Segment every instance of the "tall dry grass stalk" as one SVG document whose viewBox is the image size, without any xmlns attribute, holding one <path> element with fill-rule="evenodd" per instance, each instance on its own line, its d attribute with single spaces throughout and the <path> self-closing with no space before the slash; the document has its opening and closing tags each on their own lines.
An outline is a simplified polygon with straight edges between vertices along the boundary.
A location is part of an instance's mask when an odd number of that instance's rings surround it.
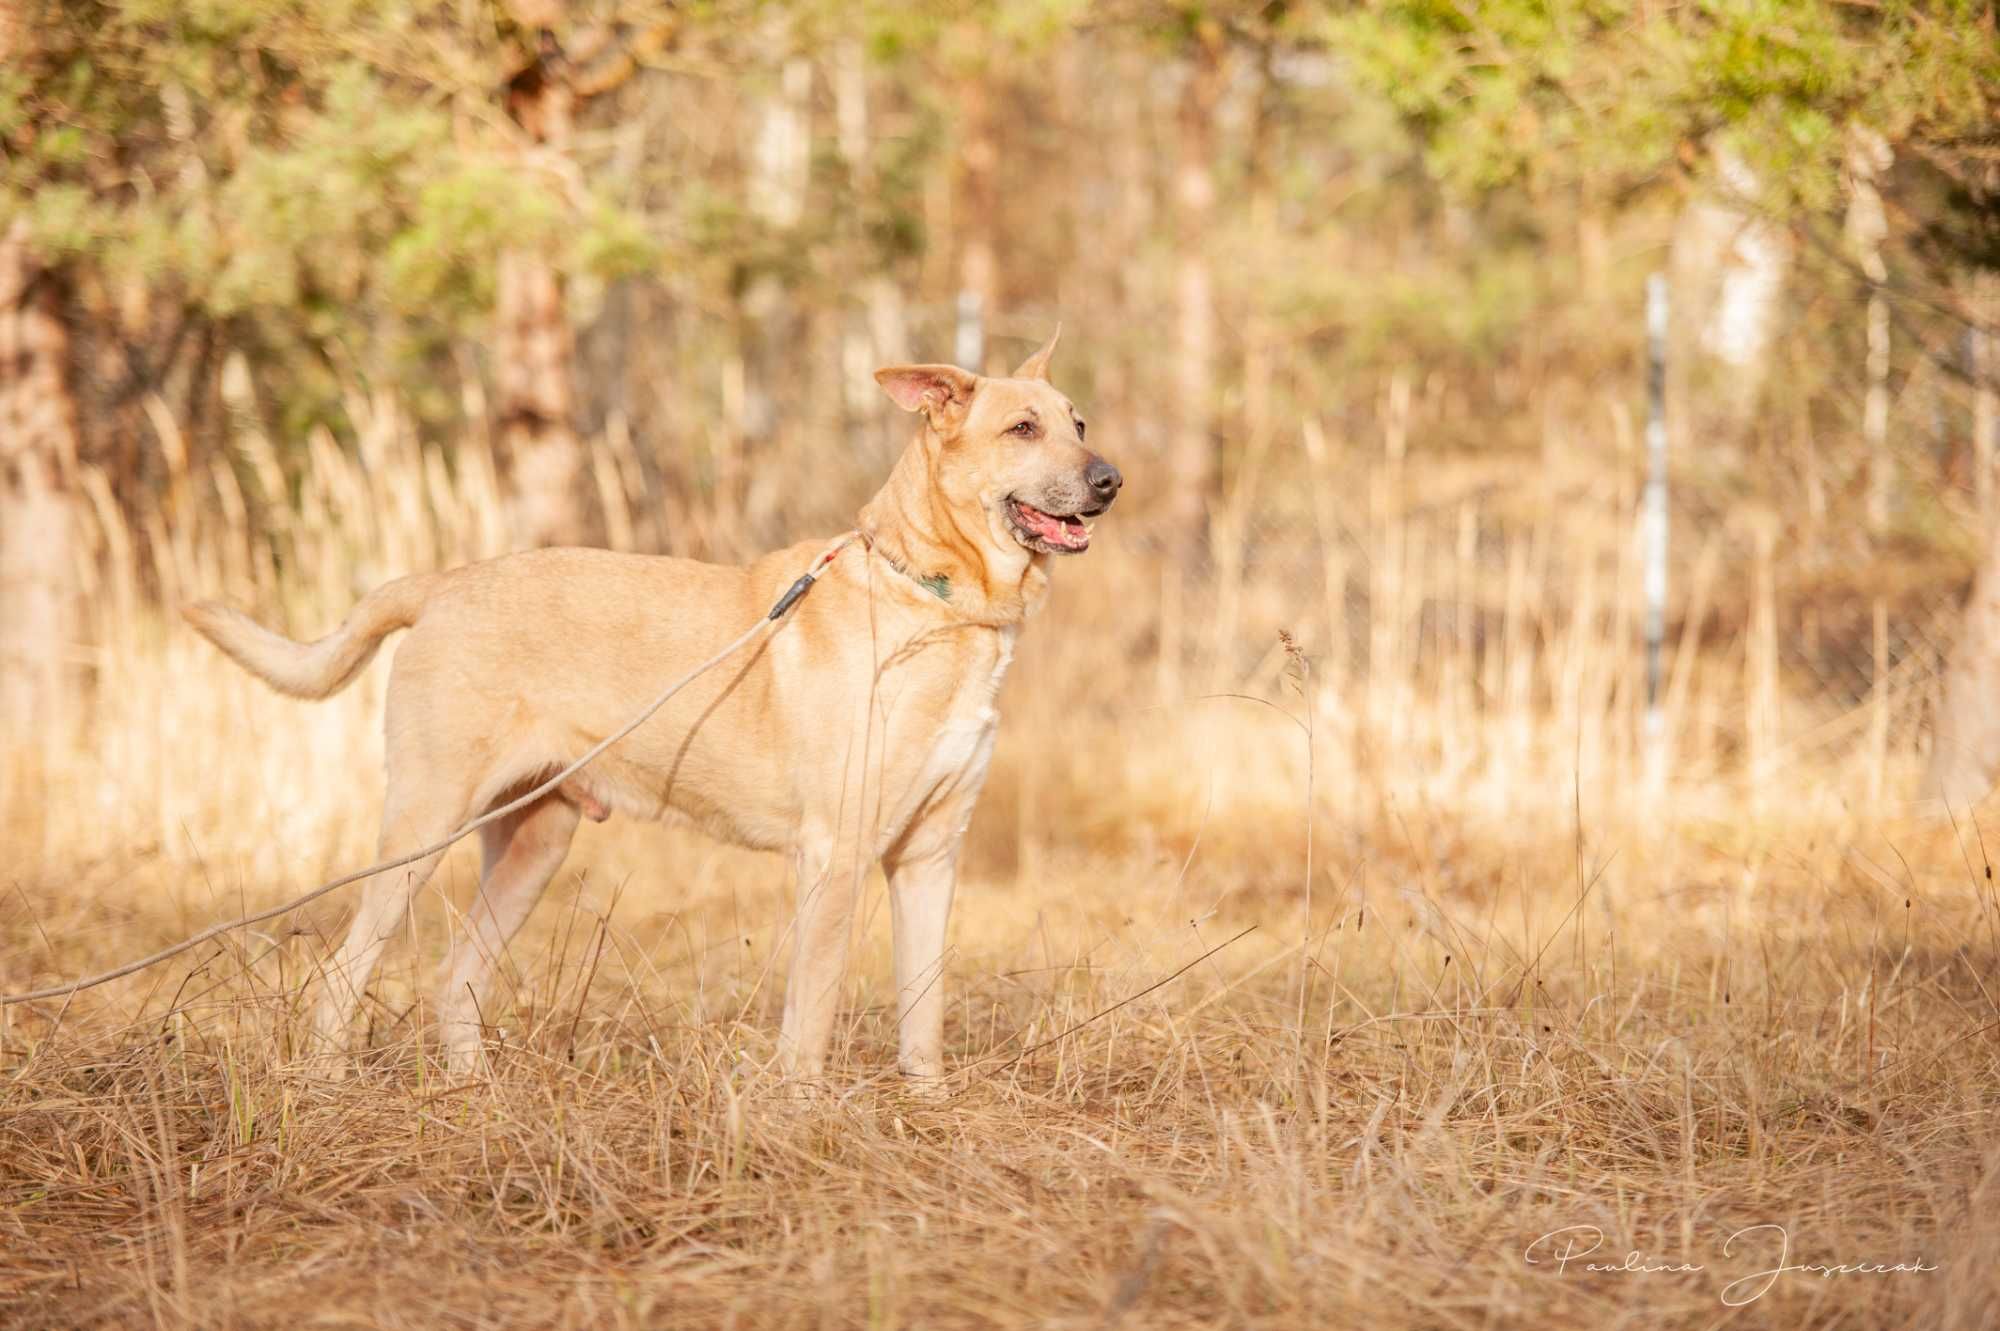
<svg viewBox="0 0 2000 1331">
<path fill-rule="evenodd" d="M 1857 710 L 1793 691 L 1782 668 L 1772 549 L 1705 532 L 1685 540 L 1664 708 L 1671 761 L 1659 790 L 1644 781 L 1635 494 L 1553 454 L 1521 481 L 1357 448 L 1310 421 L 1235 483 L 1212 576 L 1165 579 L 1143 515 L 1114 515 L 1024 643 L 1006 694 L 1002 747 L 970 848 L 950 970 L 955 1097 L 912 1104 L 896 1088 L 880 881 L 873 886 L 831 1093 L 801 1104 L 737 1070 L 769 1052 L 788 893 L 780 865 L 669 829 L 593 828 L 510 957 L 491 1077 L 447 1086 L 424 1039 L 423 980 L 473 880 L 470 856 L 454 857 L 410 923 L 411 945 L 372 992 L 358 1074 L 337 1084 L 296 1060 L 297 1000 L 339 907 L 67 1003 L 0 1010 L 0 1321 L 17 1327 L 290 1325 L 313 1316 L 383 1326 L 1495 1325 L 1989 1324 L 2000 922 L 1978 821 L 1916 822 L 1888 809 L 1913 772 L 1924 677 L 1890 668 L 1877 625 L 1875 694 Z M 317 437 L 294 475 L 254 433 L 239 437 L 237 466 L 175 473 L 157 505 L 134 507 L 88 476 L 92 623 L 77 696 L 33 734 L 7 736 L 0 810 L 11 866 L 0 918 L 0 984 L 86 972 L 372 857 L 384 665 L 318 706 L 275 698 L 177 625 L 178 600 L 223 593 L 295 633 L 318 634 L 381 578 L 504 550 L 497 482 L 476 448 L 451 461 L 421 447 L 390 399 L 354 400 L 355 448 Z M 593 480 L 613 545 L 644 544 L 643 461 L 617 430 L 594 442 Z M 1791 1272 L 1733 1314 L 1720 1297 L 1776 1253 L 1762 1224 L 1783 1226 L 1793 1261 L 1923 1263 L 1938 1271 L 1826 1279 Z M 1560 1269 L 1541 1235 L 1587 1225 L 1604 1247 Z M 1588 1271 L 1634 1253 L 1701 1272 Z M 1383 404 L 1392 439 L 1411 428 L 1409 386 Z"/>
</svg>

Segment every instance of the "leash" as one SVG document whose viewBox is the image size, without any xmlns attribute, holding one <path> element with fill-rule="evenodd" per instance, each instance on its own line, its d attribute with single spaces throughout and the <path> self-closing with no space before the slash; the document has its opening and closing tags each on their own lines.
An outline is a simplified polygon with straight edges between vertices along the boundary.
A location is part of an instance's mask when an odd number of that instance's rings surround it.
<svg viewBox="0 0 2000 1331">
<path fill-rule="evenodd" d="M 444 839 L 412 852 L 338 877 L 278 906 L 210 926 L 187 939 L 139 959 L 83 979 L 25 992 L 0 995 L 0 1007 L 71 995 L 150 968 L 224 934 L 289 913 L 337 889 L 442 852 L 467 835 L 541 799 L 650 719 L 667 701 L 701 675 L 721 664 L 786 614 L 799 601 L 838 554 L 860 536 L 856 531 L 837 538 L 779 598 L 770 611 L 719 651 L 660 692 L 631 721 L 527 793 L 468 822 Z"/>
</svg>

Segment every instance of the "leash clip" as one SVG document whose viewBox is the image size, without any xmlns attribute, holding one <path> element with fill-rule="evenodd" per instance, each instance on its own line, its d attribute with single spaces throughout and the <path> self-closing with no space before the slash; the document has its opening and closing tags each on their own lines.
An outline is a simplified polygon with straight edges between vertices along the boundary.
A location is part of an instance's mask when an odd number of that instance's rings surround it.
<svg viewBox="0 0 2000 1331">
<path fill-rule="evenodd" d="M 815 581 L 815 574 L 807 573 L 796 580 L 774 605 L 767 618 L 774 621 L 782 617 L 806 592 Z"/>
<path fill-rule="evenodd" d="M 766 618 L 771 621 L 778 620 L 807 592 L 818 576 L 848 544 L 861 537 L 859 532 L 850 532 L 839 540 L 818 559 L 810 569 L 793 583 L 774 605 Z"/>
</svg>

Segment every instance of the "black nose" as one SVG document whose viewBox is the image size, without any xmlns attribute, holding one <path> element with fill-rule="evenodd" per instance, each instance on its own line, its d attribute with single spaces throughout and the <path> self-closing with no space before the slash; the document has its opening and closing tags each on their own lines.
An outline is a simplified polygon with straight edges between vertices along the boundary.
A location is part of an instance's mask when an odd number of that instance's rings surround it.
<svg viewBox="0 0 2000 1331">
<path fill-rule="evenodd" d="M 1095 496 L 1102 502 L 1108 503 L 1115 497 L 1122 485 L 1122 476 L 1116 467 L 1100 458 L 1094 458 L 1086 467 L 1085 480 Z"/>
</svg>

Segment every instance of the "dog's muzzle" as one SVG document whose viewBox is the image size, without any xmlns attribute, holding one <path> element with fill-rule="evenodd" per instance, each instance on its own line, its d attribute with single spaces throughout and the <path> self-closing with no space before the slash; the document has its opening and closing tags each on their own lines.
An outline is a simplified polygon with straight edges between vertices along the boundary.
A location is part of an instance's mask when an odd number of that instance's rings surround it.
<svg viewBox="0 0 2000 1331">
<path fill-rule="evenodd" d="M 1122 476 L 1115 466 L 1094 456 L 1082 471 L 1079 486 L 1074 479 L 1060 487 L 1060 492 L 1041 495 L 1041 507 L 1010 495 L 1004 506 L 1011 530 L 1020 543 L 1036 552 L 1056 554 L 1080 553 L 1088 548 L 1092 529 L 1090 523 L 1111 505 L 1122 486 Z"/>
</svg>

